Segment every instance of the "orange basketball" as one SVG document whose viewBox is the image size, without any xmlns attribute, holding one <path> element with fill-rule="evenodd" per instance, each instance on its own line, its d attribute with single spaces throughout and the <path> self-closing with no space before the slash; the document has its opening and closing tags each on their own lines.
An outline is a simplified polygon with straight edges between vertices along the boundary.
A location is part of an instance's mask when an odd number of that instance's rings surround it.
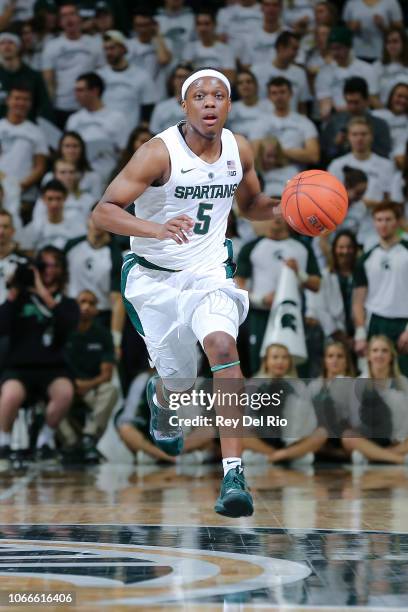
<svg viewBox="0 0 408 612">
<path fill-rule="evenodd" d="M 322 170 L 308 170 L 298 174 L 288 182 L 282 194 L 281 201 L 282 214 L 286 221 L 296 232 L 310 236 L 317 236 L 331 232 L 344 220 L 348 209 L 348 196 L 345 187 L 334 175 Z"/>
</svg>

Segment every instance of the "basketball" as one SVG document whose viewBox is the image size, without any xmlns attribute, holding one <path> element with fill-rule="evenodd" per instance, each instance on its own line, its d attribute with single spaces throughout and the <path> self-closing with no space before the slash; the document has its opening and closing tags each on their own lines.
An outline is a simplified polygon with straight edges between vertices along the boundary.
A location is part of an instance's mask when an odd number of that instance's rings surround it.
<svg viewBox="0 0 408 612">
<path fill-rule="evenodd" d="M 289 225 L 297 232 L 304 235 L 315 236 L 326 234 L 334 230 L 345 218 L 348 208 L 348 195 L 345 187 L 334 175 L 322 170 L 309 170 L 300 173 L 289 180 L 282 194 L 281 202 L 282 214 Z"/>
</svg>

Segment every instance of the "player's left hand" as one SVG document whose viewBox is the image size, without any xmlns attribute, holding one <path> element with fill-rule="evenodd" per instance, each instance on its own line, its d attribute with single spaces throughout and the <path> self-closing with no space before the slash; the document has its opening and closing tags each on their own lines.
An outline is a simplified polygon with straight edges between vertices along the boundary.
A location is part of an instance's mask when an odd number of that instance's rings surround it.
<svg viewBox="0 0 408 612">
<path fill-rule="evenodd" d="M 408 353 L 408 330 L 405 330 L 399 337 L 397 343 L 397 347 L 400 353 Z"/>
<path fill-rule="evenodd" d="M 297 274 L 299 269 L 297 261 L 293 258 L 290 258 L 285 260 L 285 264 L 290 268 Z"/>
</svg>

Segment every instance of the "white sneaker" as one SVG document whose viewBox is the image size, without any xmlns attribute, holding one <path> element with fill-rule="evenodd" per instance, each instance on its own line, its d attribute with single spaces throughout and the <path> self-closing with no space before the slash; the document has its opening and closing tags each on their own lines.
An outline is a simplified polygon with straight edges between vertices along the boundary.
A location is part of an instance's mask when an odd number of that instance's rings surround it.
<svg viewBox="0 0 408 612">
<path fill-rule="evenodd" d="M 368 465 L 369 461 L 368 460 L 361 452 L 357 450 L 353 450 L 351 456 L 351 460 L 354 466 L 355 465 Z"/>
</svg>

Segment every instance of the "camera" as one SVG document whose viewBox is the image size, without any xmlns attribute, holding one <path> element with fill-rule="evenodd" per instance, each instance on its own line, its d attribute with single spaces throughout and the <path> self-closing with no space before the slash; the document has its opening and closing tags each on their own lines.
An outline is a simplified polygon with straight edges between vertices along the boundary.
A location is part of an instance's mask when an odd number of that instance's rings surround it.
<svg viewBox="0 0 408 612">
<path fill-rule="evenodd" d="M 7 289 L 14 288 L 23 291 L 35 286 L 35 279 L 33 267 L 33 262 L 27 261 L 18 264 L 12 277 L 8 280 L 6 285 Z M 39 261 L 35 267 L 39 270 L 42 268 L 41 263 Z"/>
</svg>

